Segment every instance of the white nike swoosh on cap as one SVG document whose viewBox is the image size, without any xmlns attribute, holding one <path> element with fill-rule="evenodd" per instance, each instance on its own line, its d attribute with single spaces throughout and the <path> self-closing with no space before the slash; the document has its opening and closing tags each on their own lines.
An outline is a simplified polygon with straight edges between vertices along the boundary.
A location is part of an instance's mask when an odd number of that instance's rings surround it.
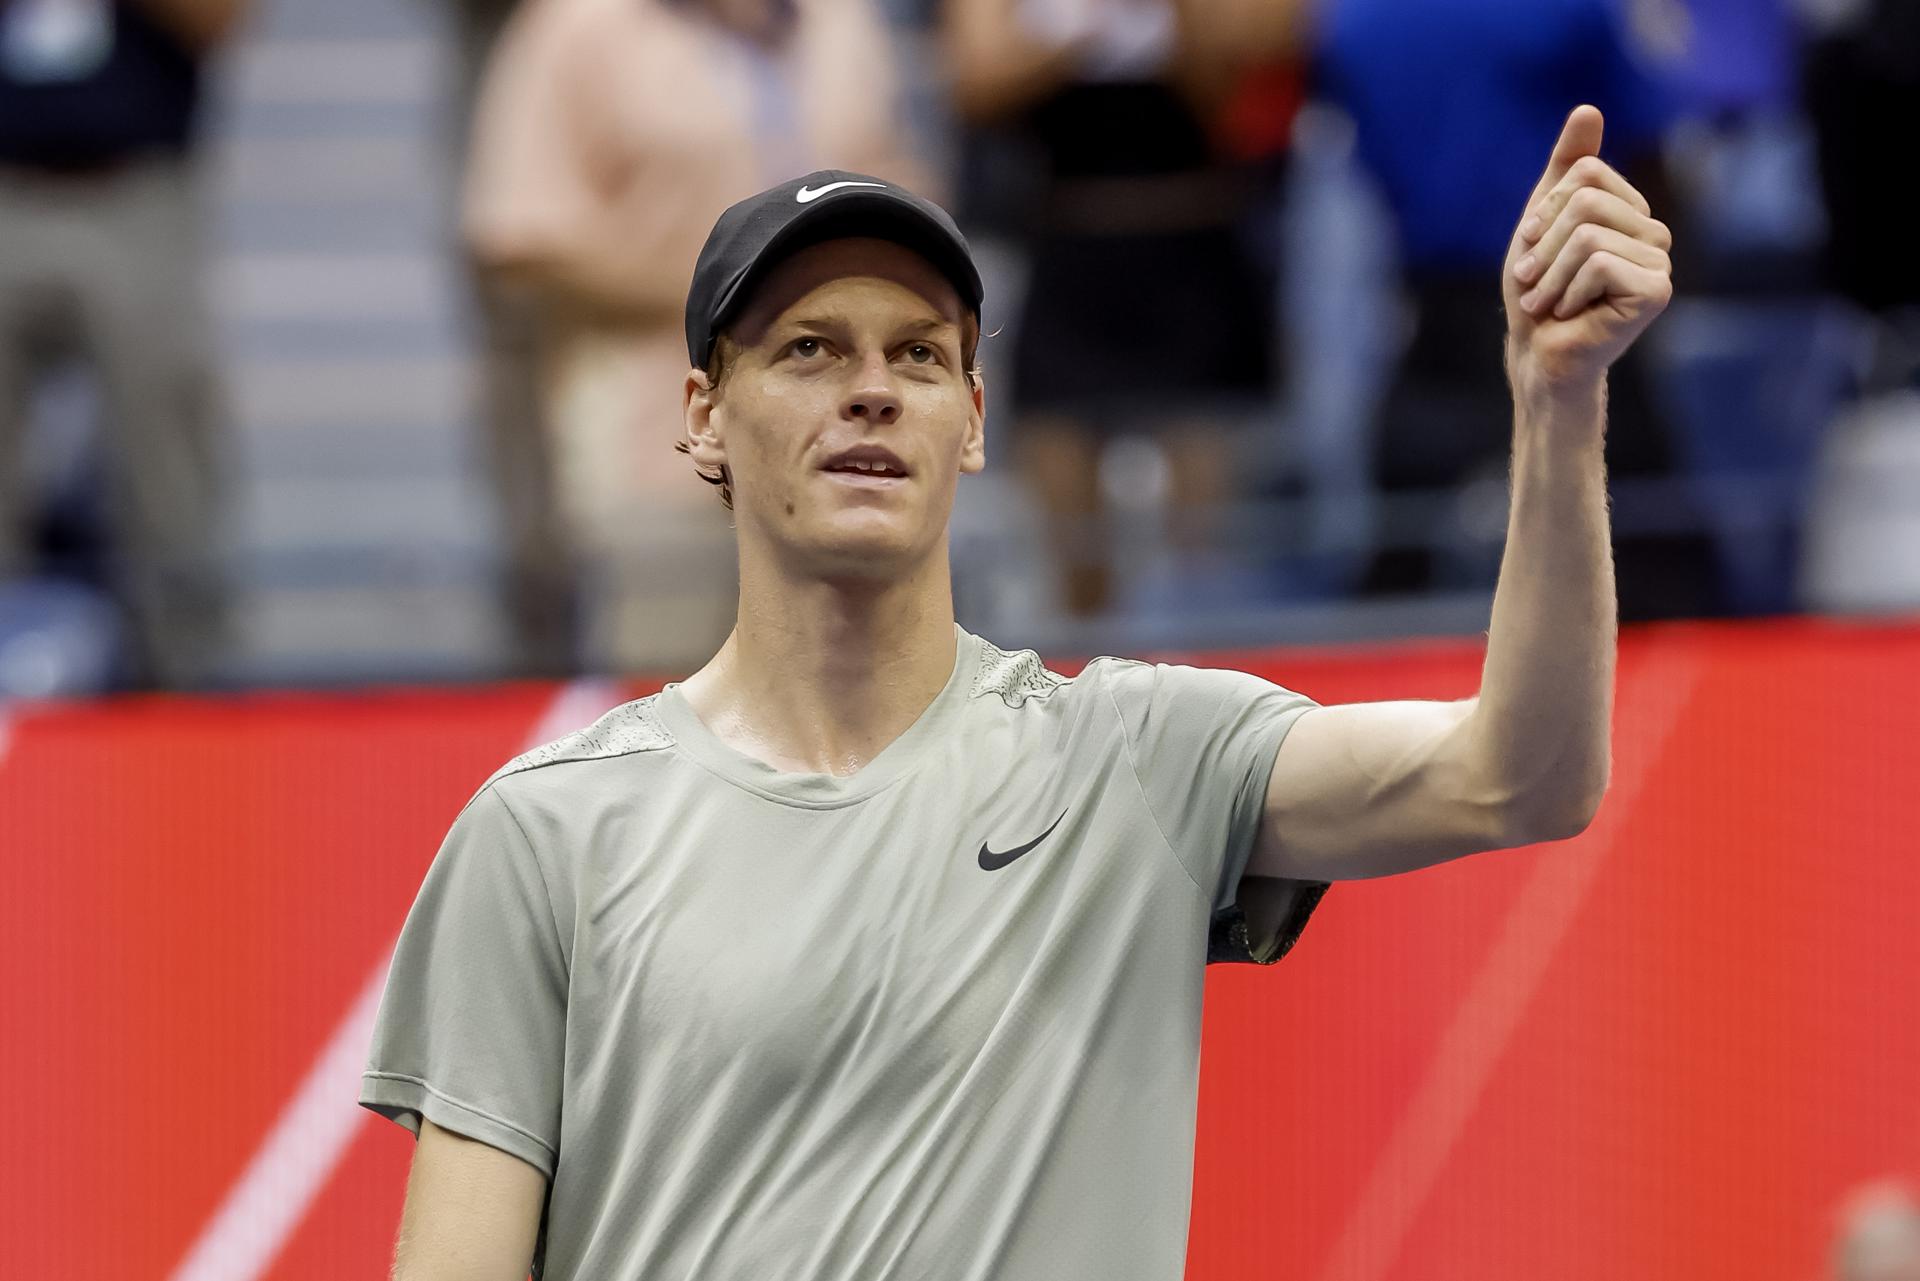
<svg viewBox="0 0 1920 1281">
<path fill-rule="evenodd" d="M 817 189 L 813 189 L 803 186 L 796 194 L 795 200 L 799 203 L 807 203 L 841 188 L 850 187 L 867 187 L 884 188 L 886 184 L 874 182 L 844 180 L 827 184 Z"/>
</svg>

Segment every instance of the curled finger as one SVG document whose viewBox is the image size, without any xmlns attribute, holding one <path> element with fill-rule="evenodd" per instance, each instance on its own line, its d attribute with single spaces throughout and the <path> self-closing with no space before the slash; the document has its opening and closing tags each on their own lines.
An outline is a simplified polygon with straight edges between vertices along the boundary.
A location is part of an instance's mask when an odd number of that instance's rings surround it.
<svg viewBox="0 0 1920 1281">
<path fill-rule="evenodd" d="M 1600 251 L 1591 256 L 1577 274 L 1552 314 L 1558 319 L 1568 319 L 1607 297 L 1641 298 L 1663 307 L 1671 296 L 1671 279 L 1665 271 L 1649 267 L 1607 251 Z"/>
<path fill-rule="evenodd" d="M 1586 188 L 1594 188 L 1613 193 L 1643 215 L 1651 215 L 1651 207 L 1642 195 L 1615 170 L 1596 156 L 1587 156 L 1577 162 L 1562 179 L 1531 207 L 1523 218 L 1520 230 L 1522 239 L 1530 243 L 1537 240 L 1553 223 L 1576 192 Z"/>
<path fill-rule="evenodd" d="M 1572 236 L 1580 226 L 1591 224 L 1610 228 L 1666 253 L 1672 246 L 1671 232 L 1665 224 L 1641 213 L 1614 193 L 1590 186 L 1574 193 L 1551 226 L 1532 248 L 1514 263 L 1514 277 L 1524 287 L 1541 278 L 1562 253 Z"/>
<path fill-rule="evenodd" d="M 1585 223 L 1573 229 L 1561 251 L 1548 266 L 1538 284 L 1520 299 L 1521 307 L 1531 315 L 1540 316 L 1555 308 L 1555 304 L 1594 256 L 1604 252 L 1646 268 L 1664 273 L 1670 271 L 1670 259 L 1664 251 L 1613 228 L 1595 223 Z"/>
</svg>

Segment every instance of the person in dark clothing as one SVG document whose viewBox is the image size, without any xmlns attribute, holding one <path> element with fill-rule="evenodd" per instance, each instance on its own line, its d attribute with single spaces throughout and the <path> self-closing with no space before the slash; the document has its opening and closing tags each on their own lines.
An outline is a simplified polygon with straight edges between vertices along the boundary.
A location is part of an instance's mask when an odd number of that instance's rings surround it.
<svg viewBox="0 0 1920 1281">
<path fill-rule="evenodd" d="M 480 428 L 487 473 L 502 530 L 500 592 L 510 634 L 505 674 L 541 680 L 574 675 L 580 607 L 575 587 L 577 571 L 553 494 L 551 478 L 554 466 L 538 372 L 541 320 L 536 298 L 496 280 L 468 255 L 460 260 L 481 364 Z M 446 134 L 456 168 L 465 169 L 485 72 L 520 0 L 452 0 L 455 55 Z"/>
<path fill-rule="evenodd" d="M 39 379 L 58 362 L 79 358 L 96 374 L 101 391 L 112 589 L 129 616 L 136 642 L 127 678 L 131 684 L 189 688 L 210 682 L 225 634 L 226 604 L 215 554 L 224 458 L 201 277 L 194 152 L 201 95 L 201 64 L 241 16 L 242 0 L 14 0 L 0 7 L 0 581 L 34 571 L 36 500 L 24 481 L 29 405 Z"/>
<path fill-rule="evenodd" d="M 1830 223 L 1827 260 L 1830 283 L 1841 293 L 1872 312 L 1920 306 L 1920 247 L 1912 233 L 1913 216 L 1905 192 L 1906 166 L 1890 160 L 1907 152 L 1913 120 L 1920 119 L 1920 8 L 1905 0 L 1868 0 L 1849 18 L 1808 43 L 1803 72 L 1805 101 L 1817 137 L 1822 190 Z"/>
<path fill-rule="evenodd" d="M 1274 385 L 1270 273 L 1250 245 L 1246 225 L 1273 174 L 1228 155 L 1216 123 L 1245 74 L 1295 51 L 1303 6 L 1292 1 L 1245 5 L 1223 0 L 949 0 L 943 13 L 958 109 L 967 123 L 1015 132 L 1040 156 L 1042 174 L 1031 217 L 1019 232 L 1031 271 L 1014 336 L 1009 389 L 1017 413 L 1010 437 L 1017 464 L 1050 519 L 1068 614 L 1093 615 L 1113 602 L 1099 471 L 1104 446 L 1118 434 L 1148 433 L 1165 443 L 1176 535 L 1194 551 L 1205 549 L 1207 512 L 1231 497 L 1234 461 L 1226 428 L 1270 399 Z"/>
</svg>

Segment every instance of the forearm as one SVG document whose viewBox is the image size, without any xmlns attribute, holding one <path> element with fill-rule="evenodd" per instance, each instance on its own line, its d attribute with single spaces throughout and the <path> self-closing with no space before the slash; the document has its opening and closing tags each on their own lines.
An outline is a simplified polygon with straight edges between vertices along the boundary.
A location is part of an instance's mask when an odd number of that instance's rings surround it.
<svg viewBox="0 0 1920 1281">
<path fill-rule="evenodd" d="M 246 6 L 245 0 L 136 0 L 137 4 L 155 21 L 163 25 L 197 51 L 206 52 L 218 45 L 235 26 Z"/>
<path fill-rule="evenodd" d="M 1500 793 L 1513 805 L 1522 831 L 1550 839 L 1582 828 L 1598 808 L 1609 775 L 1611 714 L 1616 660 L 1617 608 L 1609 531 L 1604 452 L 1605 385 L 1602 381 L 1576 395 L 1555 397 L 1523 387 L 1517 388 L 1509 527 L 1493 606 L 1482 684 L 1474 715 L 1480 757 Z"/>
<path fill-rule="evenodd" d="M 1070 80 L 1082 56 L 1077 46 L 1045 46 L 1025 40 L 1010 40 L 1002 31 L 990 43 L 962 32 L 949 35 L 947 57 L 952 97 L 962 117 L 975 123 L 990 123 L 1004 119 Z"/>
<path fill-rule="evenodd" d="M 1310 26 L 1314 6 L 1303 0 L 1176 0 L 1174 7 L 1178 17 L 1182 70 L 1200 90 L 1212 90 L 1211 97 L 1224 97 L 1248 68 L 1298 58 L 1311 39 Z"/>
<path fill-rule="evenodd" d="M 669 323 L 680 314 L 698 245 L 648 219 L 622 216 L 624 207 L 592 209 L 564 224 L 550 223 L 542 215 L 512 207 L 503 210 L 481 209 L 468 219 L 466 241 L 477 261 L 495 277 L 541 290 L 560 304 L 622 323 Z"/>
<path fill-rule="evenodd" d="M 633 324 L 670 323 L 684 304 L 685 285 L 669 280 L 614 255 L 596 254 L 591 246 L 573 246 L 563 251 L 556 247 L 551 253 L 501 258 L 481 257 L 482 263 L 502 281 L 538 289 L 561 305 L 615 323 Z"/>
</svg>

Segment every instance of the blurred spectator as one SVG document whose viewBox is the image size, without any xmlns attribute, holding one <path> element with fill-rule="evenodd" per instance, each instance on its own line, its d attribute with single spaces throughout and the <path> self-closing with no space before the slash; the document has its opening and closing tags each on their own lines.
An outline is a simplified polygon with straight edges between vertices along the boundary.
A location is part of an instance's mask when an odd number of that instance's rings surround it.
<svg viewBox="0 0 1920 1281">
<path fill-rule="evenodd" d="M 201 95 L 201 66 L 239 18 L 242 0 L 11 0 L 0 7 L 0 579 L 35 572 L 38 497 L 27 483 L 28 410 L 42 377 L 65 361 L 81 360 L 97 378 L 108 529 L 107 582 L 129 616 L 136 642 L 126 675 L 131 684 L 191 687 L 211 681 L 225 631 L 225 604 L 216 544 L 225 459 L 204 301 L 194 150 Z"/>
<path fill-rule="evenodd" d="M 1280 340 L 1288 373 L 1284 398 L 1274 407 L 1279 429 L 1270 434 L 1268 456 L 1255 484 L 1262 499 L 1296 501 L 1303 516 L 1296 539 L 1274 543 L 1270 594 L 1285 600 L 1335 600 L 1350 597 L 1370 563 L 1380 524 L 1380 498 L 1374 487 L 1371 440 L 1399 345 L 1398 284 L 1391 219 L 1371 172 L 1357 159 L 1353 121 L 1323 97 L 1306 103 L 1298 114 L 1291 140 L 1285 197 L 1272 219 L 1287 269 L 1279 283 Z"/>
<path fill-rule="evenodd" d="M 504 287 L 469 257 L 466 267 L 481 366 L 479 411 L 494 502 L 501 525 L 504 565 L 500 592 L 511 635 L 510 675 L 554 679 L 576 671 L 576 578 L 551 486 L 551 433 L 544 425 L 545 406 L 539 391 L 538 355 L 539 309 L 524 291 Z M 499 39 L 521 0 L 451 0 L 455 50 L 449 129 L 463 163 L 485 72 Z"/>
<path fill-rule="evenodd" d="M 1501 359 L 1505 328 L 1498 273 L 1524 204 L 1569 110 L 1591 102 L 1606 113 L 1605 158 L 1645 192 L 1659 216 L 1671 215 L 1657 147 L 1678 106 L 1663 70 L 1684 48 L 1687 14 L 1677 0 L 1375 0 L 1327 0 L 1318 52 L 1325 90 L 1354 120 L 1358 153 L 1377 178 L 1394 221 L 1410 313 L 1410 334 L 1375 437 L 1375 481 L 1388 498 L 1426 489 L 1452 492 L 1453 500 L 1417 520 L 1435 549 L 1391 546 L 1375 557 L 1364 588 L 1375 593 L 1494 586 L 1503 542 L 1512 408 Z M 1627 619 L 1721 611 L 1706 541 L 1698 536 L 1628 536 L 1616 520 L 1615 543 L 1621 616 Z M 1649 399 L 1642 349 L 1636 346 L 1611 374 L 1607 461 L 1612 476 L 1660 476 L 1672 471 L 1671 442 Z"/>
<path fill-rule="evenodd" d="M 1826 220 L 1818 189 L 1812 136 L 1795 85 L 1803 46 L 1787 0 L 1684 0 L 1685 26 L 1663 68 L 1682 117 L 1668 133 L 1665 147 L 1676 199 L 1673 217 L 1686 223 L 1687 296 L 1807 298 L 1819 285 L 1817 266 Z"/>
<path fill-rule="evenodd" d="M 1910 154 L 1914 124 L 1920 120 L 1920 6 L 1909 0 L 1799 0 L 1814 34 L 1805 63 L 1805 98 L 1818 137 L 1821 183 L 1831 224 L 1827 259 L 1833 282 L 1844 295 L 1870 310 L 1920 306 L 1920 242 L 1913 234 L 1914 221 L 1904 189 L 1905 166 L 1892 158 Z"/>
<path fill-rule="evenodd" d="M 1022 237 L 1030 274 L 1013 336 L 1011 441 L 1017 465 L 1049 515 L 1068 613 L 1085 616 L 1108 607 L 1112 596 L 1101 479 L 1104 448 L 1119 435 L 1147 431 L 1164 444 L 1178 543 L 1191 549 L 1207 545 L 1206 515 L 1234 493 L 1229 426 L 1264 405 L 1273 392 L 1271 274 L 1247 241 L 1248 215 L 1266 196 L 1258 169 L 1242 160 L 1285 140 L 1286 113 L 1298 98 L 1270 75 L 1295 49 L 1301 5 L 1285 0 L 948 0 L 942 16 L 958 109 L 966 121 L 1022 134 L 1040 154 L 1042 171 Z"/>
<path fill-rule="evenodd" d="M 1864 318 L 1864 350 L 1853 363 L 1855 401 L 1827 427 L 1816 493 L 1807 513 L 1806 556 L 1801 575 L 1801 600 L 1807 607 L 1834 610 L 1909 610 L 1920 605 L 1920 445 L 1920 254 L 1901 181 L 1913 123 L 1920 118 L 1920 9 L 1909 0 L 1796 0 L 1809 36 L 1802 71 L 1806 103 L 1817 142 L 1818 170 L 1829 225 L 1824 262 L 1827 283 Z"/>
<path fill-rule="evenodd" d="M 506 561 L 502 593 L 512 637 L 511 673 L 527 677 L 554 678 L 576 671 L 577 577 L 551 485 L 551 441 L 539 384 L 539 309 L 525 291 L 505 287 L 470 258 L 467 265 L 481 360 L 480 410 L 496 507 L 501 523 Z M 498 40 L 521 0 L 452 0 L 456 55 L 452 105 L 454 131 L 463 154 L 472 133 L 481 84 Z"/>
<path fill-rule="evenodd" d="M 728 516 L 714 493 L 671 448 L 682 435 L 681 389 L 687 370 L 682 311 L 694 261 L 708 227 L 726 206 L 768 185 L 816 168 L 848 168 L 925 186 L 908 160 L 914 143 L 902 124 L 888 35 L 870 0 L 529 0 L 508 23 L 479 105 L 466 208 L 466 235 L 473 252 L 504 287 L 526 289 L 539 305 L 538 354 L 553 466 L 540 482 L 554 486 L 571 541 L 586 564 L 584 659 L 597 669 L 679 668 L 710 656 L 731 629 L 738 591 Z"/>
<path fill-rule="evenodd" d="M 1674 456 L 1711 531 L 1720 591 L 1730 613 L 1773 616 L 1795 609 L 1801 527 L 1810 497 L 1815 457 L 1847 378 L 1859 327 L 1820 288 L 1819 254 L 1827 226 L 1818 191 L 1812 137 L 1794 92 L 1799 36 L 1785 0 L 1685 0 L 1685 20 L 1666 70 L 1685 115 L 1668 134 L 1665 152 L 1674 183 L 1669 221 L 1676 226 L 1678 296 L 1645 347 L 1673 432 Z M 1624 521 L 1644 520 L 1645 505 L 1620 510 Z"/>
<path fill-rule="evenodd" d="M 1914 388 L 1865 395 L 1828 423 L 1808 508 L 1798 588 L 1806 609 L 1829 613 L 1905 613 L 1920 607 L 1920 410 L 1920 344 L 1909 350 L 1905 375 Z"/>
<path fill-rule="evenodd" d="M 1920 1207 L 1911 1188 L 1899 1180 L 1884 1180 L 1855 1189 L 1841 1205 L 1832 1263 L 1832 1281 L 1920 1281 Z"/>
</svg>

